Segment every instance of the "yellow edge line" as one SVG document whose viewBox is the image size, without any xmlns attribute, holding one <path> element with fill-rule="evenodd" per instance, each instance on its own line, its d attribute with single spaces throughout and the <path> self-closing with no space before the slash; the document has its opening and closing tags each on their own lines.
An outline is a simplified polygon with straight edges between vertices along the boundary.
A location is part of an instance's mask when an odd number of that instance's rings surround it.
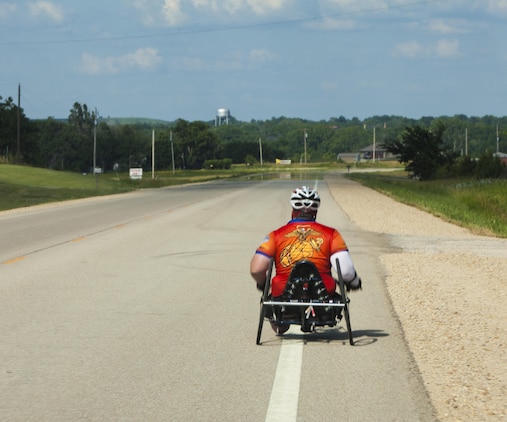
<svg viewBox="0 0 507 422">
<path fill-rule="evenodd" d="M 3 262 L 3 264 L 9 265 L 23 260 L 27 257 L 25 256 L 21 256 Z"/>
<path fill-rule="evenodd" d="M 21 256 L 15 258 L 4 261 L 3 264 L 8 265 L 24 260 L 27 257 L 25 256 Z M 73 241 L 71 242 L 79 242 L 84 240 L 87 238 L 84 236 L 82 236 L 71 240 Z M 114 227 L 118 228 L 122 228 L 126 225 L 122 224 L 120 224 Z"/>
</svg>

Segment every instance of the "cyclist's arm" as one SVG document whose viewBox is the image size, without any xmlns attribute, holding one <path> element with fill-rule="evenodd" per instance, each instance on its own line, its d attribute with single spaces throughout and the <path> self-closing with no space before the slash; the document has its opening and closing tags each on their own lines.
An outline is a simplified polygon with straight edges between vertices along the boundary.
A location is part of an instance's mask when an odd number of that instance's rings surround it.
<svg viewBox="0 0 507 422">
<path fill-rule="evenodd" d="M 263 287 L 266 280 L 266 274 L 270 266 L 271 258 L 263 254 L 259 253 L 255 253 L 251 260 L 250 267 L 250 272 L 252 276 L 256 282 L 258 287 Z"/>
</svg>

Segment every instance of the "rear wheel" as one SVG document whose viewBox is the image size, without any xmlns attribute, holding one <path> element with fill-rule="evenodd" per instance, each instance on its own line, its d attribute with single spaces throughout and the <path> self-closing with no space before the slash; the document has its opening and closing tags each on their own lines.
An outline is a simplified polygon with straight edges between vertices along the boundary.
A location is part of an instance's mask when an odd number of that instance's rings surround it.
<svg viewBox="0 0 507 422">
<path fill-rule="evenodd" d="M 337 266 L 338 280 L 340 292 L 344 306 L 343 308 L 343 312 L 345 319 L 347 329 L 349 338 L 350 345 L 354 345 L 354 342 L 352 332 L 348 304 L 349 306 L 349 301 L 344 281 L 342 276 L 340 267 L 338 259 L 336 261 Z"/>
<path fill-rule="evenodd" d="M 346 289 L 343 280 L 339 280 L 340 284 L 340 289 L 344 305 L 343 310 L 344 315 L 347 329 L 349 337 L 349 341 L 350 345 L 354 345 L 354 343 L 351 326 L 348 306 L 349 304 L 349 300 L 346 294 Z"/>
<path fill-rule="evenodd" d="M 266 316 L 267 306 L 263 303 L 269 299 L 269 297 L 271 286 L 271 277 L 273 265 L 273 261 L 271 261 L 267 274 L 264 288 L 262 298 L 261 296 L 260 313 L 256 344 L 259 345 L 262 343 L 260 342 L 264 320 Z"/>
</svg>

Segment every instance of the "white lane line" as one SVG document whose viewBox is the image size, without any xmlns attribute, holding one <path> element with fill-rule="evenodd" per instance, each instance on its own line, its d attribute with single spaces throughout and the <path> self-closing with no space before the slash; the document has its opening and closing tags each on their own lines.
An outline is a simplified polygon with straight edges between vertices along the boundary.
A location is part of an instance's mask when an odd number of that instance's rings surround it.
<svg viewBox="0 0 507 422">
<path fill-rule="evenodd" d="M 273 422 L 277 421 L 288 422 L 297 421 L 297 416 L 301 371 L 303 352 L 303 341 L 289 340 L 283 340 L 281 348 L 274 382 L 266 417 L 266 422 Z"/>
</svg>

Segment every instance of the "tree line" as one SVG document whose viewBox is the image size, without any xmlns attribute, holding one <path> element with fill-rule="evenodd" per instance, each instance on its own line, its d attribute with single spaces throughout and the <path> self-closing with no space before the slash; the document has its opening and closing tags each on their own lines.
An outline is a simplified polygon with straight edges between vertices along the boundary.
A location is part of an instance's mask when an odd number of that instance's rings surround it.
<svg viewBox="0 0 507 422">
<path fill-rule="evenodd" d="M 277 159 L 289 159 L 297 163 L 302 162 L 305 149 L 308 162 L 334 162 L 340 152 L 357 152 L 373 143 L 373 130 L 378 145 L 402 139 L 408 128 L 419 127 L 429 132 L 438 131 L 444 147 L 456 156 L 476 158 L 496 151 L 498 136 L 500 149 L 507 150 L 507 117 L 469 117 L 461 115 L 411 119 L 399 116 L 374 116 L 361 121 L 357 118 L 347 119 L 342 116 L 319 121 L 312 121 L 298 118 L 274 117 L 268 120 L 254 120 L 243 122 L 231 117 L 229 124 L 216 126 L 214 121 L 197 121 L 191 122 L 181 119 L 174 122 L 148 121 L 121 121 L 100 117 L 96 111 L 78 102 L 74 103 L 66 119 L 28 119 L 10 97 L 5 100 L 0 96 L 0 162 L 21 163 L 39 167 L 80 172 L 89 172 L 93 164 L 93 146 L 95 140 L 96 150 L 96 165 L 106 171 L 116 168 L 126 172 L 130 167 L 141 167 L 149 171 L 152 164 L 152 134 L 155 130 L 155 169 L 168 171 L 174 165 L 178 169 L 200 169 L 211 163 L 221 162 L 254 164 L 259 161 L 261 148 L 263 162 L 273 162 Z"/>
<path fill-rule="evenodd" d="M 432 130 L 418 125 L 407 127 L 398 138 L 387 139 L 382 146 L 397 158 L 399 162 L 405 164 L 405 168 L 410 178 L 415 178 L 422 181 L 455 177 L 469 177 L 473 176 L 479 179 L 493 179 L 507 176 L 507 168 L 498 156 L 486 150 L 477 158 L 473 158 L 469 155 L 460 155 L 445 142 L 444 135 L 447 126 L 440 122 Z"/>
</svg>

